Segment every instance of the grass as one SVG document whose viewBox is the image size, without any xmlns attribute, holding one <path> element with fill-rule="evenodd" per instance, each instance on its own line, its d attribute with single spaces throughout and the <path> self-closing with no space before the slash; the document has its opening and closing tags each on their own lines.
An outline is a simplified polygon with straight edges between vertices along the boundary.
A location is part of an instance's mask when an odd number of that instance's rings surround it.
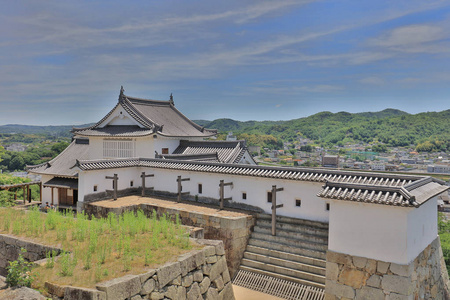
<svg viewBox="0 0 450 300">
<path fill-rule="evenodd" d="M 85 214 L 78 213 L 75 218 L 69 213 L 50 211 L 46 214 L 40 213 L 36 208 L 26 212 L 8 208 L 0 209 L 0 233 L 11 234 L 51 246 L 63 249 L 63 253 L 55 260 L 54 253 L 47 253 L 47 264 L 33 269 L 32 273 L 36 275 L 36 279 L 32 287 L 42 291 L 45 281 L 49 281 L 63 285 L 94 287 L 96 283 L 123 276 L 127 274 L 137 274 L 144 273 L 146 269 L 154 268 L 195 247 L 190 243 L 188 233 L 181 225 L 178 215 L 173 223 L 167 215 L 157 217 L 155 213 L 148 218 L 141 210 L 135 212 L 127 212 L 120 216 L 110 213 L 107 218 L 89 220 Z"/>
</svg>

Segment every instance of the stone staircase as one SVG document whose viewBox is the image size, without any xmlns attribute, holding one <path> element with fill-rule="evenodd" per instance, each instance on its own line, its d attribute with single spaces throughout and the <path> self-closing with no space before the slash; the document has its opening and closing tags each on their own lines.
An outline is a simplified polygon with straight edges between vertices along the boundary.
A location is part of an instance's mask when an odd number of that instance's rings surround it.
<svg viewBox="0 0 450 300">
<path fill-rule="evenodd" d="M 326 223 L 277 216 L 277 235 L 272 237 L 271 230 L 271 215 L 265 214 L 258 214 L 255 226 L 250 238 L 240 266 L 240 270 L 261 274 L 305 285 L 324 289 L 325 283 L 326 252 L 328 248 L 328 224 Z"/>
</svg>

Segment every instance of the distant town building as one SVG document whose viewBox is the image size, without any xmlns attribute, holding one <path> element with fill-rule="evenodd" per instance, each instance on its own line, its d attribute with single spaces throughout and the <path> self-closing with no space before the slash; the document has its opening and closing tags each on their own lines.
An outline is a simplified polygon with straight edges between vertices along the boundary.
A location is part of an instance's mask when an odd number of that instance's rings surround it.
<svg viewBox="0 0 450 300">
<path fill-rule="evenodd" d="M 371 169 L 375 171 L 385 171 L 386 169 L 385 163 L 381 162 L 373 162 L 371 165 Z"/>
<path fill-rule="evenodd" d="M 26 146 L 22 144 L 18 143 L 15 143 L 10 145 L 5 148 L 7 151 L 18 152 L 24 152 L 26 150 Z"/>
<path fill-rule="evenodd" d="M 450 173 L 450 166 L 448 165 L 429 165 L 427 168 L 427 172 L 432 173 Z"/>
<path fill-rule="evenodd" d="M 337 155 L 324 155 L 322 158 L 322 166 L 325 167 L 334 168 L 338 168 L 339 164 L 339 156 Z"/>
<path fill-rule="evenodd" d="M 233 136 L 233 132 L 230 131 L 226 137 L 226 140 L 229 141 L 236 141 L 237 139 L 237 138 L 234 134 Z"/>
</svg>

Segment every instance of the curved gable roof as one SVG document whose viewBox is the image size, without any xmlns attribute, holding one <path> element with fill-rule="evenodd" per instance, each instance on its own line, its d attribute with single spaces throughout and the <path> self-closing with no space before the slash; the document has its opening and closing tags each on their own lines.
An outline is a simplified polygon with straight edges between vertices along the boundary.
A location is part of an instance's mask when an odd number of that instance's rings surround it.
<svg viewBox="0 0 450 300">
<path fill-rule="evenodd" d="M 79 135 L 95 136 L 104 136 L 100 131 L 101 125 L 116 109 L 120 105 L 129 115 L 146 129 L 145 134 L 140 133 L 139 135 L 147 135 L 155 133 L 163 136 L 180 137 L 209 137 L 217 134 L 217 130 L 205 129 L 192 121 L 174 107 L 173 99 L 167 101 L 144 99 L 127 96 L 123 94 L 123 89 L 121 89 L 118 102 L 114 108 L 103 118 L 98 122 L 92 126 L 84 128 L 73 128 L 72 132 Z M 136 133 L 130 132 L 127 136 L 136 136 Z M 107 136 L 115 136 L 110 133 L 115 131 L 111 129 Z M 122 129 L 122 136 L 125 136 Z"/>
</svg>

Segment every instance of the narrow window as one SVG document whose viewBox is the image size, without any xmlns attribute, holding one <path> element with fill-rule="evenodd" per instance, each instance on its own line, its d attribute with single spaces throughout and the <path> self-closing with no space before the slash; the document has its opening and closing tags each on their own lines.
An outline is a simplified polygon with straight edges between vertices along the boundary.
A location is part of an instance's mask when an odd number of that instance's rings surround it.
<svg viewBox="0 0 450 300">
<path fill-rule="evenodd" d="M 198 184 L 198 194 L 202 194 L 202 184 Z"/>
<path fill-rule="evenodd" d="M 162 148 L 162 154 L 169 154 L 169 148 Z"/>
<path fill-rule="evenodd" d="M 301 200 L 300 199 L 296 199 L 295 202 L 296 207 L 301 207 Z"/>
<path fill-rule="evenodd" d="M 326 203 L 326 211 L 329 211 L 330 209 L 330 203 Z"/>
<path fill-rule="evenodd" d="M 130 181 L 130 187 L 133 187 L 134 183 L 133 181 Z"/>
<path fill-rule="evenodd" d="M 93 191 L 96 192 L 98 188 L 98 186 L 96 185 L 93 186 Z"/>
<path fill-rule="evenodd" d="M 242 199 L 245 200 L 247 199 L 247 194 L 248 193 L 244 192 L 242 194 Z"/>
<path fill-rule="evenodd" d="M 112 189 L 116 188 L 115 187 L 115 183 L 114 185 L 115 181 L 113 179 L 112 181 Z"/>
<path fill-rule="evenodd" d="M 271 203 L 272 201 L 272 192 L 267 192 L 267 202 Z"/>
</svg>

